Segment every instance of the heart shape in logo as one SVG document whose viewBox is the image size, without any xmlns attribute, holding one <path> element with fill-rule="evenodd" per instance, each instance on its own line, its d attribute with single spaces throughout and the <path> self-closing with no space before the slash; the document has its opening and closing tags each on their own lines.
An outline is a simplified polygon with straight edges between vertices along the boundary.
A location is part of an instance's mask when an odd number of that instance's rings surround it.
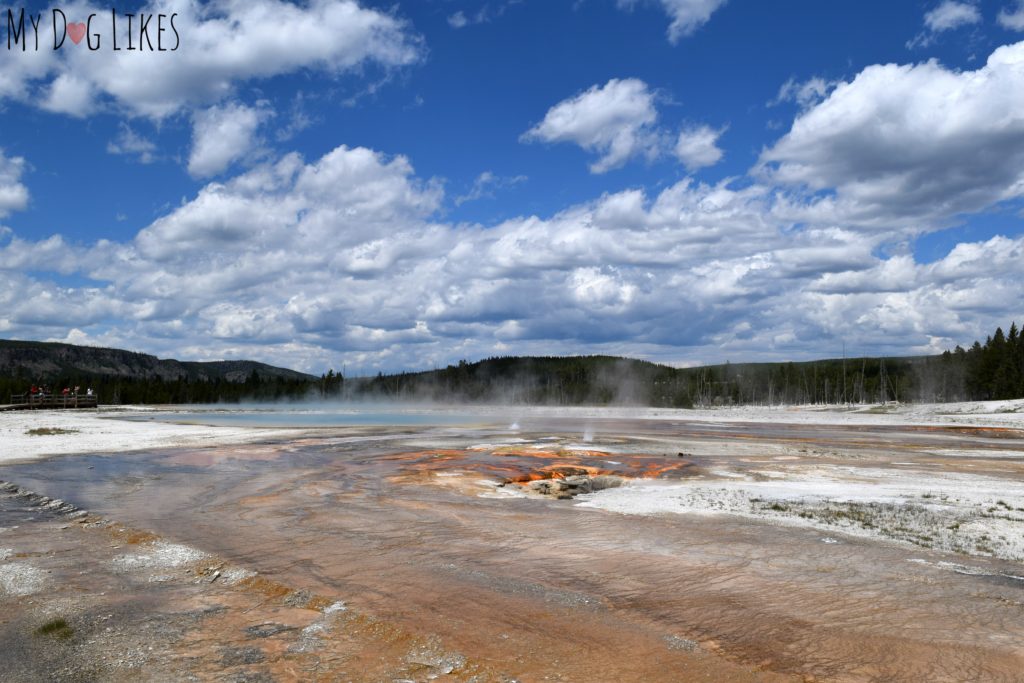
<svg viewBox="0 0 1024 683">
<path fill-rule="evenodd" d="M 79 44 L 85 35 L 86 31 L 86 24 L 81 22 L 77 23 L 69 23 L 67 26 L 67 32 L 72 41 L 76 44 Z"/>
</svg>

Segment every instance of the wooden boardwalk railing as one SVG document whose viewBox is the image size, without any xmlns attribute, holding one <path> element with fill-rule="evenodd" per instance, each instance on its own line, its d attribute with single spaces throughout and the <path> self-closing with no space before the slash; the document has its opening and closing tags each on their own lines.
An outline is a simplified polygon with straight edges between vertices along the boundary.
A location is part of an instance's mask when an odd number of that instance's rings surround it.
<svg viewBox="0 0 1024 683">
<path fill-rule="evenodd" d="M 71 394 L 25 394 L 11 394 L 10 404 L 3 409 L 10 410 L 45 409 L 64 409 L 95 408 L 99 407 L 96 395 Z"/>
</svg>

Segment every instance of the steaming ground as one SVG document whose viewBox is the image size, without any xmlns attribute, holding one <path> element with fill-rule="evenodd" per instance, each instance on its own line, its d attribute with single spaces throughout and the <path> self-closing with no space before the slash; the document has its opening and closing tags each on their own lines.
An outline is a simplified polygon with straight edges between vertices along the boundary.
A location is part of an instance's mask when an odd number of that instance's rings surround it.
<svg viewBox="0 0 1024 683">
<path fill-rule="evenodd" d="M 163 408 L 128 406 L 90 411 L 28 411 L 0 412 L 0 462 L 51 455 L 138 450 L 157 448 L 226 445 L 293 436 L 300 430 L 366 424 L 386 427 L 388 417 L 401 419 L 403 424 L 436 424 L 495 425 L 515 433 L 521 420 L 556 419 L 560 418 L 606 420 L 638 419 L 699 422 L 885 426 L 902 425 L 1003 427 L 1024 429 L 1024 400 L 893 406 L 866 406 L 843 408 L 813 406 L 720 408 L 695 410 L 660 409 L 636 407 L 419 406 L 312 403 L 254 405 L 235 408 L 230 406 Z M 28 432 L 39 429 L 61 430 L 54 434 L 33 435 Z M 585 427 L 581 437 L 592 436 L 593 430 Z M 233 416 L 232 427 L 220 422 Z"/>
<path fill-rule="evenodd" d="M 785 462 L 795 450 L 788 445 L 762 444 L 752 450 L 745 444 L 703 444 L 703 453 L 720 459 L 720 467 L 683 483 L 644 481 L 581 496 L 579 506 L 633 515 L 678 514 L 721 514 L 907 544 L 970 555 L 986 555 L 1024 563 L 1024 482 L 1006 478 L 934 471 L 936 463 L 892 462 L 883 468 Z M 202 424 L 229 415 L 253 415 L 256 422 L 275 406 L 158 409 L 134 407 L 85 412 L 49 411 L 0 413 L 1 462 L 75 453 L 118 452 L 169 447 L 220 446 L 303 436 L 311 419 L 322 428 L 340 415 L 344 424 L 358 423 L 360 412 L 373 415 L 374 424 L 389 410 L 443 424 L 460 421 L 477 425 L 485 421 L 505 422 L 510 414 L 516 416 L 500 442 L 471 445 L 474 450 L 519 445 L 541 449 L 551 441 L 532 442 L 518 437 L 520 420 L 539 420 L 563 417 L 596 421 L 584 426 L 578 443 L 564 443 L 566 450 L 595 448 L 595 424 L 610 420 L 679 420 L 715 424 L 780 423 L 808 425 L 1004 427 L 1024 429 L 1024 400 L 902 406 L 873 406 L 839 409 L 807 406 L 769 408 L 744 407 L 686 411 L 627 407 L 450 407 L 394 407 L 315 404 L 288 406 L 284 415 L 301 416 L 292 430 Z M 931 453 L 955 458 L 1005 459 L 1009 464 L 1021 460 L 1019 450 L 936 448 Z M 756 454 L 776 456 L 768 466 L 753 470 L 746 462 L 737 468 L 732 458 Z M 483 480 L 488 490 L 481 495 L 522 495 L 517 490 L 492 490 L 497 481 Z M 614 443 L 596 444 L 613 455 L 623 450 Z"/>
<path fill-rule="evenodd" d="M 751 681 L 1021 681 L 1024 654 L 1024 401 L 930 406 L 747 408 L 694 411 L 609 408 L 306 406 L 0 414 L 0 680 L 156 680 Z"/>
</svg>

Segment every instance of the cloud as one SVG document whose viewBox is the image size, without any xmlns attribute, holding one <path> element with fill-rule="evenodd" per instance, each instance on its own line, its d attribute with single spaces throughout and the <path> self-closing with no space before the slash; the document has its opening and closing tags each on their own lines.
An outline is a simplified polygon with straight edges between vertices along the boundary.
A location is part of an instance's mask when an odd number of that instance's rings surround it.
<svg viewBox="0 0 1024 683">
<path fill-rule="evenodd" d="M 828 325 L 840 335 L 856 335 L 859 329 L 872 329 L 879 337 L 890 335 L 895 339 L 919 338 L 921 352 L 934 353 L 984 337 L 996 324 L 1004 326 L 1020 312 L 1004 302 L 1019 299 L 1024 292 L 1024 283 L 1019 276 L 1024 263 L 1024 240 L 997 236 L 986 241 L 959 244 L 944 258 L 931 264 L 917 264 L 907 255 L 879 261 L 872 267 L 861 272 L 825 276 L 811 288 L 806 297 L 807 304 L 818 307 L 818 313 L 810 313 L 814 319 Z"/>
<path fill-rule="evenodd" d="M 837 82 L 818 77 L 813 77 L 801 83 L 791 78 L 781 86 L 776 98 L 768 102 L 768 106 L 776 106 L 784 102 L 791 101 L 796 103 L 800 108 L 804 109 L 821 101 L 835 86 Z"/>
<path fill-rule="evenodd" d="M 484 4 L 474 13 L 467 15 L 464 11 L 460 10 L 449 16 L 447 20 L 450 27 L 454 29 L 460 29 L 468 26 L 488 23 L 502 17 L 511 6 L 521 4 L 522 0 L 506 0 L 503 2 L 498 2 L 493 4 L 489 2 Z"/>
<path fill-rule="evenodd" d="M 637 156 L 652 161 L 670 151 L 691 171 L 717 163 L 724 154 L 715 144 L 725 129 L 717 130 L 705 125 L 689 124 L 674 136 L 659 125 L 655 94 L 641 79 L 611 79 L 605 86 L 595 86 L 552 107 L 541 122 L 521 136 L 522 142 L 571 142 L 601 157 L 589 166 L 592 173 L 599 174 L 620 167 Z"/>
<path fill-rule="evenodd" d="M 126 241 L 73 245 L 57 236 L 35 242 L 14 237 L 0 249 L 0 330 L 25 337 L 64 338 L 74 330 L 165 355 L 204 358 L 248 356 L 319 372 L 342 363 L 364 371 L 426 366 L 499 353 L 627 352 L 663 360 L 794 357 L 816 354 L 831 340 L 861 352 L 928 351 L 968 340 L 1011 315 L 1024 287 L 1024 238 L 962 244 L 934 264 L 917 264 L 909 255 L 878 256 L 886 235 L 821 223 L 796 226 L 778 188 L 760 184 L 698 183 L 688 178 L 653 194 L 634 189 L 606 194 L 547 216 L 520 216 L 491 226 L 437 223 L 444 199 L 439 183 L 418 177 L 408 159 L 343 145 L 312 161 L 291 153 L 206 187 Z M 78 273 L 86 284 L 65 287 L 25 273 L 43 269 Z"/>
<path fill-rule="evenodd" d="M 726 4 L 727 0 L 657 0 L 671 20 L 668 32 L 669 41 L 675 45 L 681 38 L 690 36 L 710 20 L 712 14 Z M 632 9 L 640 0 L 618 0 L 618 6 L 627 9 Z"/>
<path fill-rule="evenodd" d="M 13 211 L 23 210 L 27 205 L 29 197 L 29 193 L 25 185 L 21 183 L 21 177 L 25 168 L 25 160 L 20 157 L 7 157 L 0 147 L 0 219 Z"/>
<path fill-rule="evenodd" d="M 197 112 L 193 118 L 193 143 L 188 164 L 188 174 L 198 178 L 215 175 L 223 171 L 234 161 L 252 152 L 257 128 L 273 113 L 264 107 L 251 107 L 238 103 L 229 103 Z"/>
<path fill-rule="evenodd" d="M 138 134 L 126 123 L 122 122 L 119 127 L 119 131 L 116 137 L 107 143 L 107 152 L 116 155 L 123 155 L 136 156 L 139 162 L 145 164 L 152 163 L 155 159 L 156 145 L 150 140 Z"/>
<path fill-rule="evenodd" d="M 93 113 L 96 107 L 94 87 L 89 81 L 75 74 L 66 72 L 58 75 L 44 92 L 39 105 L 42 109 L 79 118 L 83 118 Z"/>
<path fill-rule="evenodd" d="M 6 229 L 0 248 L 0 332 L 28 338 L 86 338 L 186 358 L 250 357 L 318 372 L 347 363 L 350 372 L 422 367 L 497 354 L 614 353 L 671 361 L 804 358 L 847 347 L 850 353 L 929 353 L 970 341 L 1017 316 L 1024 289 L 1024 237 L 1002 236 L 962 243 L 931 264 L 919 262 L 908 248 L 915 234 L 956 224 L 956 214 L 986 210 L 1022 195 L 1021 45 L 996 49 L 982 68 L 958 73 L 935 63 L 870 66 L 799 113 L 790 130 L 766 150 L 749 176 L 710 184 L 690 177 L 654 191 L 628 187 L 542 215 L 521 215 L 494 224 L 446 223 L 443 184 L 417 174 L 409 158 L 341 145 L 317 158 L 265 154 L 243 171 L 229 170 L 125 239 L 82 244 L 54 235 L 33 241 Z M 606 158 L 613 148 L 593 121 L 609 114 L 584 108 L 551 116 L 551 128 Z M 641 106 L 639 115 L 610 118 L 616 131 L 635 122 L 634 132 L 677 143 Z M 25 161 L 0 156 L 0 188 L 20 186 Z M 463 197 L 494 191 L 503 179 L 485 171 Z M 694 148 L 710 153 L 718 148 L 717 135 Z M 28 191 L 23 196 L 0 211 L 24 208 Z M 703 127 L 694 125 L 683 138 L 692 143 Z M 565 101 L 577 104 L 606 85 Z"/>
<path fill-rule="evenodd" d="M 82 116 L 106 105 L 158 119 L 174 114 L 184 108 L 216 102 L 232 94 L 239 83 L 308 69 L 341 74 L 373 63 L 388 68 L 412 64 L 422 57 L 421 39 L 411 33 L 405 23 L 391 14 L 359 6 L 355 0 L 312 0 L 304 5 L 275 0 L 192 2 L 185 0 L 157 0 L 139 9 L 148 13 L 179 14 L 174 21 L 180 36 L 179 50 L 131 52 L 105 49 L 95 52 L 72 48 L 11 53 L 0 65 L 0 97 L 14 98 L 60 113 Z M 93 12 L 106 18 L 111 10 L 73 2 L 63 8 L 67 15 L 84 17 Z M 109 21 L 98 22 L 101 41 L 109 46 L 111 39 Z M 127 44 L 127 35 L 119 35 L 119 44 Z M 120 22 L 120 31 L 127 31 L 127 21 Z"/>
<path fill-rule="evenodd" d="M 1024 195 L 1024 119 L 1019 114 L 1019 103 L 1024 100 L 1024 42 L 997 48 L 984 66 L 974 71 L 954 72 L 933 61 L 915 65 L 876 65 L 866 68 L 850 82 L 839 84 L 824 101 L 797 116 L 790 131 L 761 155 L 761 168 L 773 182 L 835 192 L 816 206 L 833 210 L 833 220 L 875 220 L 881 227 L 919 223 L 923 227 Z"/>
<path fill-rule="evenodd" d="M 164 262 L 187 262 L 232 259 L 243 253 L 256 262 L 265 262 L 266 274 L 290 265 L 281 259 L 284 252 L 294 247 L 300 262 L 307 259 L 322 263 L 321 248 L 358 243 L 403 220 L 419 227 L 421 218 L 438 208 L 441 196 L 433 184 L 420 184 L 411 179 L 412 167 L 403 156 L 389 160 L 369 149 L 339 147 L 313 164 L 304 164 L 297 154 L 286 155 L 273 164 L 263 165 L 223 183 L 210 183 L 193 199 L 139 232 L 132 249 L 144 258 Z M 215 279 L 229 277 L 230 273 L 222 272 L 208 276 Z M 247 274 L 259 279 L 259 271 Z M 231 255 L 220 253 L 229 248 Z"/>
<path fill-rule="evenodd" d="M 635 156 L 656 157 L 659 153 L 659 142 L 655 125 L 658 116 L 655 105 L 655 95 L 643 81 L 634 78 L 624 79 L 612 79 L 603 86 L 596 85 L 577 95 L 562 101 L 549 109 L 543 120 L 522 136 L 522 141 L 571 142 L 602 156 L 589 167 L 592 173 L 603 173 L 623 165 Z"/>
<path fill-rule="evenodd" d="M 275 133 L 275 137 L 278 142 L 286 141 L 318 122 L 319 117 L 308 110 L 306 103 L 307 96 L 300 90 L 293 98 L 289 110 L 285 113 L 286 123 L 278 127 Z"/>
<path fill-rule="evenodd" d="M 997 17 L 998 23 L 1005 28 L 1016 31 L 1024 31 L 1024 0 L 1018 0 L 1015 6 L 1009 5 L 1001 9 Z"/>
<path fill-rule="evenodd" d="M 0 324 L 27 336 L 62 338 L 72 326 L 91 334 L 94 328 L 118 319 L 116 334 L 155 352 L 176 339 L 173 355 L 239 352 L 286 364 L 322 362 L 327 355 L 344 353 L 349 362 L 384 368 L 447 361 L 451 354 L 479 355 L 514 342 L 517 349 L 564 348 L 596 342 L 618 344 L 635 335 L 641 344 L 697 342 L 704 333 L 697 326 L 680 337 L 679 319 L 702 319 L 697 310 L 707 310 L 715 320 L 735 315 L 738 304 L 727 301 L 735 293 L 760 296 L 761 284 L 749 287 L 738 280 L 750 267 L 716 259 L 717 243 L 727 235 L 752 248 L 771 248 L 773 230 L 766 221 L 764 191 L 680 183 L 651 199 L 638 190 L 612 194 L 546 218 L 522 217 L 489 227 L 434 224 L 443 197 L 437 183 L 417 179 L 408 160 L 359 148 L 340 147 L 309 163 L 292 153 L 227 180 L 206 185 L 195 197 L 145 228 L 131 241 L 72 246 L 55 236 L 48 243 L 16 241 L 0 249 L 0 278 L 21 278 L 20 273 L 46 263 L 74 269 L 96 285 L 64 288 L 37 279 L 18 283 L 28 299 L 9 302 Z M 677 291 L 694 291 L 702 300 L 671 294 Z M 61 317 L 60 311 L 73 308 L 76 315 Z"/>
<path fill-rule="evenodd" d="M 680 132 L 674 150 L 674 154 L 685 167 L 691 172 L 699 169 L 717 164 L 722 158 L 724 153 L 717 145 L 717 141 L 724 131 L 712 129 L 708 126 L 694 126 L 685 128 Z"/>
<path fill-rule="evenodd" d="M 941 32 L 955 29 L 962 26 L 976 24 L 981 22 L 981 15 L 978 9 L 972 2 L 958 2 L 954 0 L 944 0 L 943 2 L 925 14 L 924 21 L 926 28 L 933 32 Z"/>
<path fill-rule="evenodd" d="M 926 13 L 924 17 L 925 30 L 907 42 L 907 48 L 926 47 L 931 44 L 939 33 L 954 30 L 961 27 L 980 23 L 982 19 L 981 14 L 974 2 L 963 2 L 955 0 L 944 0 L 941 3 Z"/>
<path fill-rule="evenodd" d="M 497 189 L 512 187 L 527 181 L 527 176 L 523 175 L 508 177 L 500 177 L 489 171 L 483 171 L 475 180 L 471 188 L 466 194 L 455 197 L 454 202 L 457 207 L 467 202 L 488 198 L 493 198 Z"/>
<path fill-rule="evenodd" d="M 68 245 L 60 235 L 53 235 L 47 238 L 34 242 L 23 240 L 15 235 L 0 253 L 0 270 L 27 271 L 42 271 L 58 273 L 64 275 L 73 273 L 81 264 L 76 260 L 83 252 Z"/>
</svg>

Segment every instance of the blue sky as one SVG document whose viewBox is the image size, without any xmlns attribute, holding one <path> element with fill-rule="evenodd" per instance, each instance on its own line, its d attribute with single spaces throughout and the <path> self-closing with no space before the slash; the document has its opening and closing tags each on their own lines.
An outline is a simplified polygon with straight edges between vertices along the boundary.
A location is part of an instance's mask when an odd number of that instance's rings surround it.
<svg viewBox="0 0 1024 683">
<path fill-rule="evenodd" d="M 1024 171 L 1024 6 L 1013 0 L 986 2 L 755 2 L 736 0 L 500 0 L 169 2 L 134 5 L 134 12 L 176 14 L 182 43 L 177 51 L 113 53 L 109 4 L 1 5 L 0 93 L 0 336 L 127 347 L 187 359 L 248 357 L 314 371 L 343 366 L 367 371 L 415 368 L 499 354 L 618 353 L 682 365 L 726 360 L 810 358 L 852 353 L 928 353 L 970 341 L 1020 316 Z M 42 14 L 43 50 L 7 51 L 6 9 Z M 70 43 L 52 51 L 52 8 L 74 23 L 94 12 L 100 50 Z M 128 5 L 118 5 L 122 46 Z"/>
</svg>

